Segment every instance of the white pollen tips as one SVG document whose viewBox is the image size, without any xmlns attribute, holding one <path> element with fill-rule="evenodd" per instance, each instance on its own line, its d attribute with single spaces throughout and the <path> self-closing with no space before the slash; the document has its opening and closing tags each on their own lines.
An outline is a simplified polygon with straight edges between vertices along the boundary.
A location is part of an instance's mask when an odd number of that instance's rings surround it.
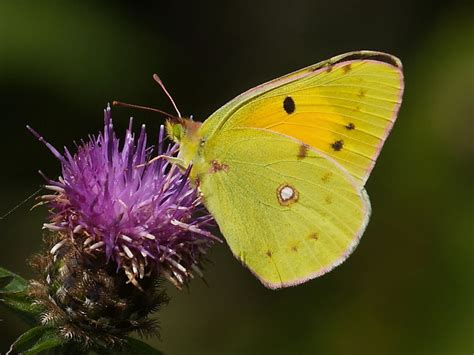
<svg viewBox="0 0 474 355">
<path fill-rule="evenodd" d="M 122 248 L 128 257 L 128 258 L 132 259 L 134 258 L 134 254 L 132 252 L 126 245 L 122 245 Z"/>
<path fill-rule="evenodd" d="M 60 193 L 64 193 L 65 191 L 64 189 L 58 186 L 52 185 L 44 185 L 44 189 L 45 187 L 46 189 Z"/>
<path fill-rule="evenodd" d="M 90 246 L 89 250 L 94 250 L 100 248 L 106 244 L 102 241 L 100 241 L 96 243 L 91 246 Z"/>
<path fill-rule="evenodd" d="M 283 206 L 287 206 L 297 201 L 298 201 L 299 196 L 298 192 L 294 187 L 287 183 L 283 183 L 276 189 L 278 202 Z"/>
<path fill-rule="evenodd" d="M 133 241 L 132 238 L 131 238 L 127 236 L 122 234 L 121 236 L 120 234 L 120 238 L 127 242 L 131 243 Z"/>
<path fill-rule="evenodd" d="M 64 244 L 66 241 L 67 240 L 63 240 L 54 245 L 52 249 L 51 248 L 50 253 L 54 255 Z"/>
</svg>

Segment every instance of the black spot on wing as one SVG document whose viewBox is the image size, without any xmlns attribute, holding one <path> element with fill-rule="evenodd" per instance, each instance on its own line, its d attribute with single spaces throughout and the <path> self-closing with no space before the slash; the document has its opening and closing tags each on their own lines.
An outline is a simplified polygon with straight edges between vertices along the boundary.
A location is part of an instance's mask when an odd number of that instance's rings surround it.
<svg viewBox="0 0 474 355">
<path fill-rule="evenodd" d="M 284 99 L 283 103 L 283 107 L 286 113 L 290 114 L 294 112 L 295 110 L 295 103 L 292 97 L 288 96 Z"/>
<path fill-rule="evenodd" d="M 335 151 L 340 151 L 343 147 L 344 143 L 343 140 L 339 140 L 335 141 L 335 142 L 331 144 L 331 148 Z"/>
<path fill-rule="evenodd" d="M 355 125 L 353 123 L 349 123 L 344 127 L 348 130 L 353 130 L 355 129 Z"/>
<path fill-rule="evenodd" d="M 297 156 L 298 159 L 303 159 L 307 156 L 309 148 L 307 144 L 302 143 L 299 148 L 299 150 Z"/>
<path fill-rule="evenodd" d="M 327 195 L 325 198 L 326 205 L 327 204 L 329 205 L 332 204 L 333 200 L 332 195 Z"/>
<path fill-rule="evenodd" d="M 229 167 L 227 164 L 221 163 L 220 162 L 216 160 L 212 160 L 210 163 L 209 173 L 216 173 L 220 171 L 227 172 L 229 171 Z"/>
<path fill-rule="evenodd" d="M 328 172 L 324 174 L 321 178 L 321 180 L 325 183 L 329 182 L 332 178 L 333 174 L 332 172 Z"/>
</svg>

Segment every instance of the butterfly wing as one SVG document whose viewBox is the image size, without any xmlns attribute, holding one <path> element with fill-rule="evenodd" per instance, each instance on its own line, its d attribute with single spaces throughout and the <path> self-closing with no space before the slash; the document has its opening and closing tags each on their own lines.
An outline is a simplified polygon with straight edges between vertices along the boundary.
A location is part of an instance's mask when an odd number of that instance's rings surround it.
<svg viewBox="0 0 474 355">
<path fill-rule="evenodd" d="M 304 146 L 305 154 L 301 156 L 302 143 L 290 137 L 266 130 L 247 128 L 234 128 L 222 131 L 204 146 L 202 153 L 207 165 L 195 166 L 205 204 L 216 220 L 232 251 L 267 287 L 276 288 L 298 284 L 325 273 L 345 260 L 357 244 L 366 226 L 370 211 L 370 206 L 364 190 L 356 184 L 353 178 L 331 158 L 313 148 Z"/>
<path fill-rule="evenodd" d="M 351 174 L 360 186 L 364 185 L 374 165 L 376 159 L 394 123 L 400 106 L 403 89 L 403 75 L 400 60 L 390 55 L 378 52 L 363 51 L 348 53 L 317 64 L 259 86 L 237 97 L 212 115 L 203 125 L 202 132 L 209 137 L 222 131 L 238 127 L 260 128 L 288 135 L 295 138 L 333 158 Z"/>
</svg>

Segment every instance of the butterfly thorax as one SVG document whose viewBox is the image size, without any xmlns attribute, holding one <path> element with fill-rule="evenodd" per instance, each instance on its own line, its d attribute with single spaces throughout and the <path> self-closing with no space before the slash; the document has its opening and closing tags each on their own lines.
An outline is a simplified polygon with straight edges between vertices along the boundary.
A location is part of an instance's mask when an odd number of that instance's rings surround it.
<svg viewBox="0 0 474 355">
<path fill-rule="evenodd" d="M 179 144 L 179 151 L 177 159 L 181 168 L 187 169 L 191 163 L 195 167 L 200 166 L 205 163 L 203 158 L 199 153 L 201 146 L 202 138 L 199 129 L 201 126 L 201 122 L 197 122 L 187 118 L 180 118 L 172 121 L 168 120 L 166 123 L 167 132 L 170 138 L 175 142 Z M 191 180 L 195 180 L 195 168 L 193 168 L 190 175 Z"/>
</svg>

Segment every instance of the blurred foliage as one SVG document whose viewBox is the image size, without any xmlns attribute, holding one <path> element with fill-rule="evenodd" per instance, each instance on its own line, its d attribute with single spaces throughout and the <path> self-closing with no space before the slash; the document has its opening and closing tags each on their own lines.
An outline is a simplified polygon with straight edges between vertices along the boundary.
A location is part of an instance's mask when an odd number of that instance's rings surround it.
<svg viewBox="0 0 474 355">
<path fill-rule="evenodd" d="M 367 186 L 373 207 L 373 216 L 361 244 L 349 260 L 328 275 L 298 287 L 277 291 L 267 290 L 234 259 L 225 244 L 214 248 L 206 274 L 210 288 L 195 280 L 188 293 L 170 290 L 172 301 L 161 313 L 162 341 L 149 338 L 149 343 L 169 354 L 330 354 L 471 353 L 474 348 L 474 280 L 473 276 L 474 198 L 474 10 L 471 2 L 456 1 L 440 4 L 426 0 L 393 2 L 368 0 L 269 2 L 190 2 L 181 7 L 178 2 L 139 2 L 111 1 L 94 2 L 20 1 L 0 2 L 0 100 L 3 114 L 1 147 L 2 161 L 0 213 L 5 212 L 36 190 L 43 180 L 35 172 L 40 168 L 52 177 L 59 174 L 59 163 L 23 128 L 28 122 L 58 148 L 100 130 L 104 104 L 115 99 L 172 110 L 165 97 L 151 79 L 151 73 L 158 72 L 184 113 L 202 119 L 238 93 L 264 81 L 349 50 L 368 49 L 387 51 L 400 57 L 405 65 L 406 93 L 399 118 Z M 0 264 L 28 278 L 31 274 L 23 260 L 39 249 L 41 241 L 41 222 L 46 210 L 23 207 L 0 221 L 2 228 Z M 5 351 L 26 327 L 1 309 L 0 351 Z M 161 121 L 151 113 L 115 108 L 114 117 L 119 130 L 127 124 L 127 115 L 134 115 L 138 122 L 147 122 L 150 133 L 156 131 Z"/>
</svg>

